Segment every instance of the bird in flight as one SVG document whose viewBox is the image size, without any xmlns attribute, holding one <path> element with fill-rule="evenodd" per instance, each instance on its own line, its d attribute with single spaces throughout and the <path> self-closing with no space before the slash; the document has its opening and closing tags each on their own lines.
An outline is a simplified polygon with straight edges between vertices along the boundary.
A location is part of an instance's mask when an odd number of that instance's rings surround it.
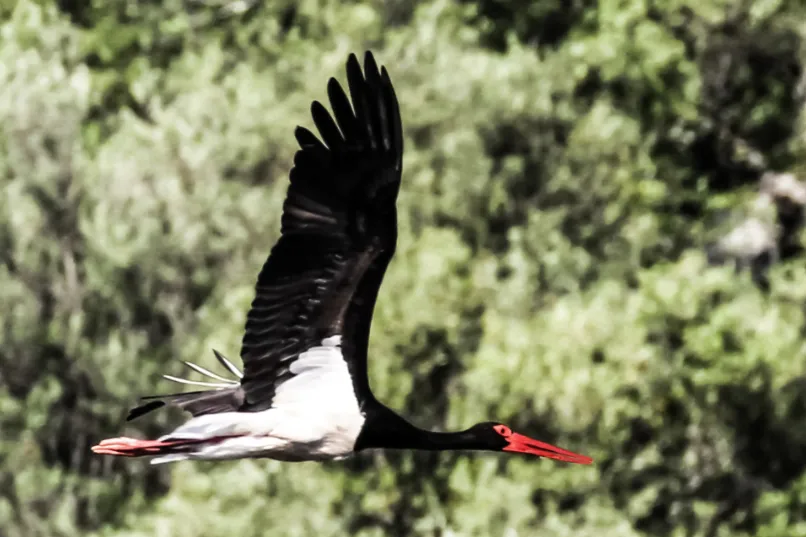
<svg viewBox="0 0 806 537">
<path fill-rule="evenodd" d="M 294 132 L 300 147 L 296 154 L 281 218 L 281 234 L 258 276 L 255 295 L 246 320 L 241 352 L 243 372 L 217 351 L 213 353 L 233 379 L 186 362 L 190 368 L 212 379 L 208 382 L 187 380 L 165 375 L 167 379 L 210 389 L 143 398 L 144 403 L 130 411 L 128 421 L 168 404 L 189 411 L 192 419 L 157 440 L 110 438 L 91 448 L 95 453 L 131 457 L 152 456 L 152 464 L 185 460 L 220 460 L 255 458 L 297 461 L 340 459 L 367 448 L 431 450 L 480 450 L 522 453 L 571 463 L 592 464 L 592 459 L 522 435 L 497 422 L 484 422 L 459 432 L 432 432 L 418 428 L 378 401 L 370 389 L 367 370 L 367 354 L 371 320 L 379 288 L 397 245 L 396 202 L 401 181 L 403 137 L 398 101 L 386 68 L 379 69 L 371 52 L 366 52 L 363 71 L 354 53 L 349 56 L 346 67 L 350 99 L 335 78 L 329 80 L 327 90 L 333 115 L 319 102 L 312 103 L 311 113 L 322 140 L 301 126 Z"/>
</svg>

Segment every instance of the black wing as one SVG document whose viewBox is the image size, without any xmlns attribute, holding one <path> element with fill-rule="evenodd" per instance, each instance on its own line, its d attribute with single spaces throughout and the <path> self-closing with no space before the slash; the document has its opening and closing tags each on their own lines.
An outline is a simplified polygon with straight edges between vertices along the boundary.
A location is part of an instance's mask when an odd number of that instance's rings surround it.
<svg viewBox="0 0 806 537">
<path fill-rule="evenodd" d="M 379 69 L 371 53 L 367 51 L 363 75 L 357 58 L 351 54 L 346 65 L 352 107 L 344 91 L 335 79 L 330 80 L 327 88 L 335 121 L 320 102 L 314 102 L 311 111 L 322 141 L 306 128 L 298 127 L 295 133 L 301 149 L 296 153 L 281 222 L 281 237 L 273 248 L 258 277 L 255 297 L 247 317 L 241 353 L 245 368 L 241 384 L 245 397 L 241 410 L 254 411 L 269 408 L 276 387 L 292 376 L 288 366 L 304 351 L 335 335 L 342 335 L 342 353 L 350 371 L 359 400 L 370 397 L 366 362 L 369 328 L 377 292 L 395 248 L 397 236 L 396 201 L 400 184 L 403 148 L 402 129 L 398 103 L 386 69 Z"/>
</svg>

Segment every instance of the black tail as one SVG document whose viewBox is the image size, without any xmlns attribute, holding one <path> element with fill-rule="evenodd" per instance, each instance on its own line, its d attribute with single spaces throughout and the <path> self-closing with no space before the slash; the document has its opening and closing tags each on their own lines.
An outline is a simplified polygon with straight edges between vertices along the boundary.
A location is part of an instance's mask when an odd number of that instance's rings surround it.
<svg viewBox="0 0 806 537">
<path fill-rule="evenodd" d="M 207 382 L 187 380 L 169 375 L 162 375 L 167 379 L 179 383 L 212 387 L 216 389 L 142 397 L 141 400 L 147 402 L 132 409 L 127 416 L 127 421 L 131 421 L 166 405 L 172 405 L 187 411 L 195 417 L 200 415 L 236 411 L 240 408 L 244 401 L 244 393 L 240 384 L 241 372 L 226 358 L 217 351 L 213 350 L 218 361 L 238 380 L 225 378 L 211 371 L 197 365 L 187 362 L 182 362 L 192 369 L 219 382 Z"/>
</svg>

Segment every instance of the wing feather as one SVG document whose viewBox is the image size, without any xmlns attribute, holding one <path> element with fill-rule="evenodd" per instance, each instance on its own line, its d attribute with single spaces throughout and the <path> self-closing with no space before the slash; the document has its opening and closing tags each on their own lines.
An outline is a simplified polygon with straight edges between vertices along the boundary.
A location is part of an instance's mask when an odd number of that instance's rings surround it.
<svg viewBox="0 0 806 537">
<path fill-rule="evenodd" d="M 395 207 L 402 165 L 402 133 L 398 102 L 386 70 L 380 71 L 371 53 L 366 53 L 363 72 L 355 55 L 350 55 L 346 67 L 350 99 L 336 79 L 329 79 L 327 91 L 333 115 L 318 101 L 312 102 L 311 115 L 321 138 L 300 126 L 294 132 L 301 149 L 295 155 L 281 221 L 281 237 L 273 248 L 258 277 L 255 297 L 247 317 L 241 353 L 245 368 L 241 384 L 245 394 L 243 410 L 261 410 L 269 407 L 277 387 L 293 376 L 291 365 L 302 353 L 334 335 L 351 338 L 348 328 L 360 334 L 368 330 L 373 310 L 365 305 L 358 309 L 354 305 L 374 301 L 386 267 L 395 247 L 397 222 Z M 347 344 L 350 352 L 342 353 L 353 376 L 357 393 L 370 394 L 366 372 L 366 345 Z"/>
<path fill-rule="evenodd" d="M 373 309 L 386 268 L 394 253 L 397 237 L 396 201 L 401 180 L 403 136 L 397 97 L 385 67 L 380 70 L 371 53 L 366 52 L 363 72 L 356 56 L 351 53 L 345 65 L 350 98 L 335 78 L 328 81 L 327 91 L 333 115 L 319 102 L 312 102 L 311 114 L 321 139 L 305 127 L 297 127 L 294 134 L 300 148 L 296 153 L 281 217 L 281 237 L 273 247 L 258 276 L 251 308 L 247 315 L 241 349 L 244 371 L 240 372 L 235 365 L 214 349 L 214 354 L 223 367 L 240 380 L 231 381 L 207 369 L 187 363 L 190 368 L 220 383 L 192 381 L 167 376 L 178 382 L 207 386 L 219 389 L 146 397 L 145 403 L 133 409 L 127 419 L 134 419 L 166 404 L 177 406 L 196 416 L 231 411 L 259 411 L 270 407 L 276 390 L 298 372 L 315 374 L 316 367 L 292 367 L 303 353 L 308 364 L 333 371 L 331 365 L 313 361 L 309 350 L 320 346 L 333 335 L 342 338 L 328 341 L 328 349 L 341 340 L 341 351 L 323 353 L 321 359 L 344 358 L 359 402 L 373 399 L 367 376 L 367 349 Z"/>
</svg>

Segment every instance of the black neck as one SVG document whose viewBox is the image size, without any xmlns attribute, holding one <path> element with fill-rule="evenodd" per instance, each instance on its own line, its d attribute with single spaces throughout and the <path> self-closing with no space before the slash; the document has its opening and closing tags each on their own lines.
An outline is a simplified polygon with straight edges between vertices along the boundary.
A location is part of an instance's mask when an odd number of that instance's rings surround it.
<svg viewBox="0 0 806 537">
<path fill-rule="evenodd" d="M 355 451 L 372 448 L 429 450 L 433 451 L 448 450 L 479 450 L 488 449 L 487 445 L 478 439 L 476 435 L 470 430 L 455 432 L 432 432 L 421 429 L 413 425 L 389 409 L 383 407 L 379 409 L 375 408 L 366 413 L 367 418 L 355 446 Z"/>
</svg>

